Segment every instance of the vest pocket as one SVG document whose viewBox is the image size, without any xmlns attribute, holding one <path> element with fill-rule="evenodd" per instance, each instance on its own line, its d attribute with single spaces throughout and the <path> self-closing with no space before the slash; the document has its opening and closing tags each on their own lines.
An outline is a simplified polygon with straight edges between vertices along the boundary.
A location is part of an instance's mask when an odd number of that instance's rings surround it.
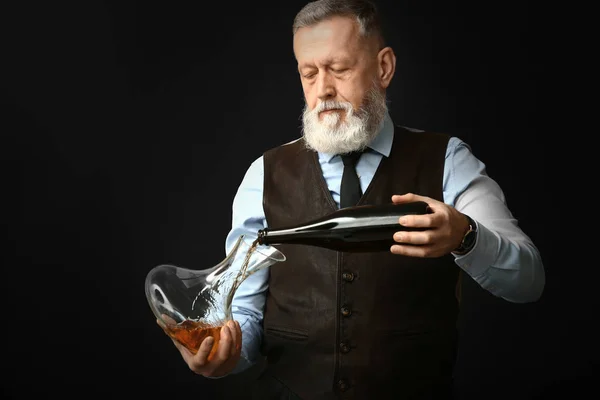
<svg viewBox="0 0 600 400">
<path fill-rule="evenodd" d="M 298 330 L 293 328 L 283 327 L 270 326 L 265 328 L 265 335 L 273 336 L 278 338 L 285 339 L 297 342 L 304 342 L 308 340 L 308 334 L 306 331 Z"/>
<path fill-rule="evenodd" d="M 264 335 L 261 348 L 262 354 L 266 356 L 267 364 L 288 364 L 298 356 L 305 353 L 308 342 L 308 332 L 292 328 L 279 326 L 267 326 L 264 330 Z"/>
</svg>

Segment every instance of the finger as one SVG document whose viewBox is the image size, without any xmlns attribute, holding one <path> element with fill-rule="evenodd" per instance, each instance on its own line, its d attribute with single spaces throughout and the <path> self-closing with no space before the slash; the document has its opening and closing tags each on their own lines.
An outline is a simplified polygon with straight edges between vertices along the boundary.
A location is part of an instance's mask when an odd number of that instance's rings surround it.
<svg viewBox="0 0 600 400">
<path fill-rule="evenodd" d="M 413 193 L 405 193 L 407 194 L 397 195 L 393 195 L 392 198 L 392 202 L 395 203 L 403 203 L 419 201 L 423 201 L 428 203 L 431 199 L 427 197 L 418 195 Z"/>
<path fill-rule="evenodd" d="M 219 345 L 215 359 L 222 363 L 226 361 L 229 357 L 231 350 L 232 344 L 232 340 L 231 333 L 227 325 L 224 325 L 221 329 L 221 334 L 220 338 Z"/>
<path fill-rule="evenodd" d="M 237 336 L 238 339 L 236 343 L 236 350 L 241 350 L 242 344 L 242 334 L 241 327 L 238 321 L 235 321 L 236 326 Z"/>
<path fill-rule="evenodd" d="M 229 321 L 228 321 L 227 325 L 229 329 L 229 333 L 231 334 L 231 341 L 232 343 L 230 347 L 230 356 L 233 356 L 236 352 L 237 343 L 238 339 L 238 335 L 236 322 L 232 320 L 231 320 Z"/>
<path fill-rule="evenodd" d="M 161 318 L 157 318 L 156 323 L 163 329 L 168 329 L 168 325 L 176 325 L 175 321 L 171 322 L 169 320 L 167 316 L 167 319 L 164 319 L 164 314 Z"/>
<path fill-rule="evenodd" d="M 196 354 L 192 358 L 190 367 L 194 367 L 191 369 L 203 368 L 208 362 L 208 357 L 212 349 L 214 342 L 214 337 L 208 335 L 201 343 Z"/>
<path fill-rule="evenodd" d="M 437 217 L 431 214 L 423 215 L 410 214 L 412 215 L 405 215 L 399 218 L 398 223 L 404 227 L 417 228 L 431 228 L 436 226 Z"/>
<path fill-rule="evenodd" d="M 429 246 L 402 245 L 394 244 L 390 247 L 390 251 L 392 254 L 401 255 L 412 257 L 427 257 L 427 251 Z"/>
<path fill-rule="evenodd" d="M 401 231 L 395 233 L 393 237 L 394 241 L 402 244 L 417 245 L 421 245 L 430 244 L 432 240 L 430 231 L 420 232 L 407 232 Z"/>
<path fill-rule="evenodd" d="M 168 328 L 164 323 L 164 322 L 159 319 L 157 319 L 156 322 L 166 335 L 169 336 L 169 337 L 178 348 L 181 346 L 179 342 L 178 342 L 172 337 L 171 333 Z"/>
<path fill-rule="evenodd" d="M 164 314 L 162 314 L 161 317 L 156 319 L 156 322 L 162 329 L 167 335 L 171 336 L 171 334 L 169 331 L 169 326 L 172 326 L 177 325 L 175 320 Z"/>
<path fill-rule="evenodd" d="M 178 342 L 173 338 L 172 333 L 164 323 L 164 322 L 158 319 L 156 321 L 159 326 L 163 331 L 166 335 L 170 337 L 176 345 L 180 345 L 179 342 Z"/>
<path fill-rule="evenodd" d="M 161 317 L 163 321 L 167 324 L 174 325 L 176 324 L 176 321 L 172 318 L 169 316 L 165 314 L 161 314 Z"/>
</svg>

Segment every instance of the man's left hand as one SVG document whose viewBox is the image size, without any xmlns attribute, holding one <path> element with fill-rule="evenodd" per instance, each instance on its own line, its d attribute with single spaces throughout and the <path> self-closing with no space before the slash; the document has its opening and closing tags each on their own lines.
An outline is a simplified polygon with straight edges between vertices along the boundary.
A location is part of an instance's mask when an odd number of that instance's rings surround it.
<svg viewBox="0 0 600 400">
<path fill-rule="evenodd" d="M 399 231 L 394 234 L 394 240 L 397 244 L 392 245 L 390 249 L 391 253 L 396 254 L 415 257 L 426 257 L 430 258 L 443 256 L 458 248 L 469 226 L 466 216 L 458 211 L 453 207 L 428 197 L 409 193 L 402 195 L 392 195 L 392 202 L 398 204 L 419 201 L 427 202 L 432 213 L 421 215 L 407 215 L 400 217 L 399 223 L 405 227 L 426 228 L 422 231 Z"/>
</svg>

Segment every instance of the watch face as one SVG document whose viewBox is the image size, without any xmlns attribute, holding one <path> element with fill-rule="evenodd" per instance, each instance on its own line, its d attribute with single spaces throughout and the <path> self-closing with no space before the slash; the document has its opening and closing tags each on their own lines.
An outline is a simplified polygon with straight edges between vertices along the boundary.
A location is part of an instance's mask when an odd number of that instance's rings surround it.
<svg viewBox="0 0 600 400">
<path fill-rule="evenodd" d="M 464 239 L 463 243 L 465 248 L 469 249 L 473 247 L 476 237 L 476 231 L 472 230 L 473 231 L 468 232 Z"/>
</svg>

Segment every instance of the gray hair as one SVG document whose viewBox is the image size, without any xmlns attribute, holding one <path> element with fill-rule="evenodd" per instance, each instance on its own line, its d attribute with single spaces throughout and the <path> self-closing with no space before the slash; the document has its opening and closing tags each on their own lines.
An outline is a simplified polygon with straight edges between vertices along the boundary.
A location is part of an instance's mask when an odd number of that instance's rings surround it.
<svg viewBox="0 0 600 400">
<path fill-rule="evenodd" d="M 293 27 L 293 35 L 301 28 L 314 25 L 320 22 L 333 17 L 338 16 L 355 17 L 358 23 L 361 37 L 377 37 L 381 48 L 384 44 L 384 40 L 378 10 L 373 2 L 366 0 L 317 0 L 307 4 L 299 11 L 294 20 Z"/>
</svg>

